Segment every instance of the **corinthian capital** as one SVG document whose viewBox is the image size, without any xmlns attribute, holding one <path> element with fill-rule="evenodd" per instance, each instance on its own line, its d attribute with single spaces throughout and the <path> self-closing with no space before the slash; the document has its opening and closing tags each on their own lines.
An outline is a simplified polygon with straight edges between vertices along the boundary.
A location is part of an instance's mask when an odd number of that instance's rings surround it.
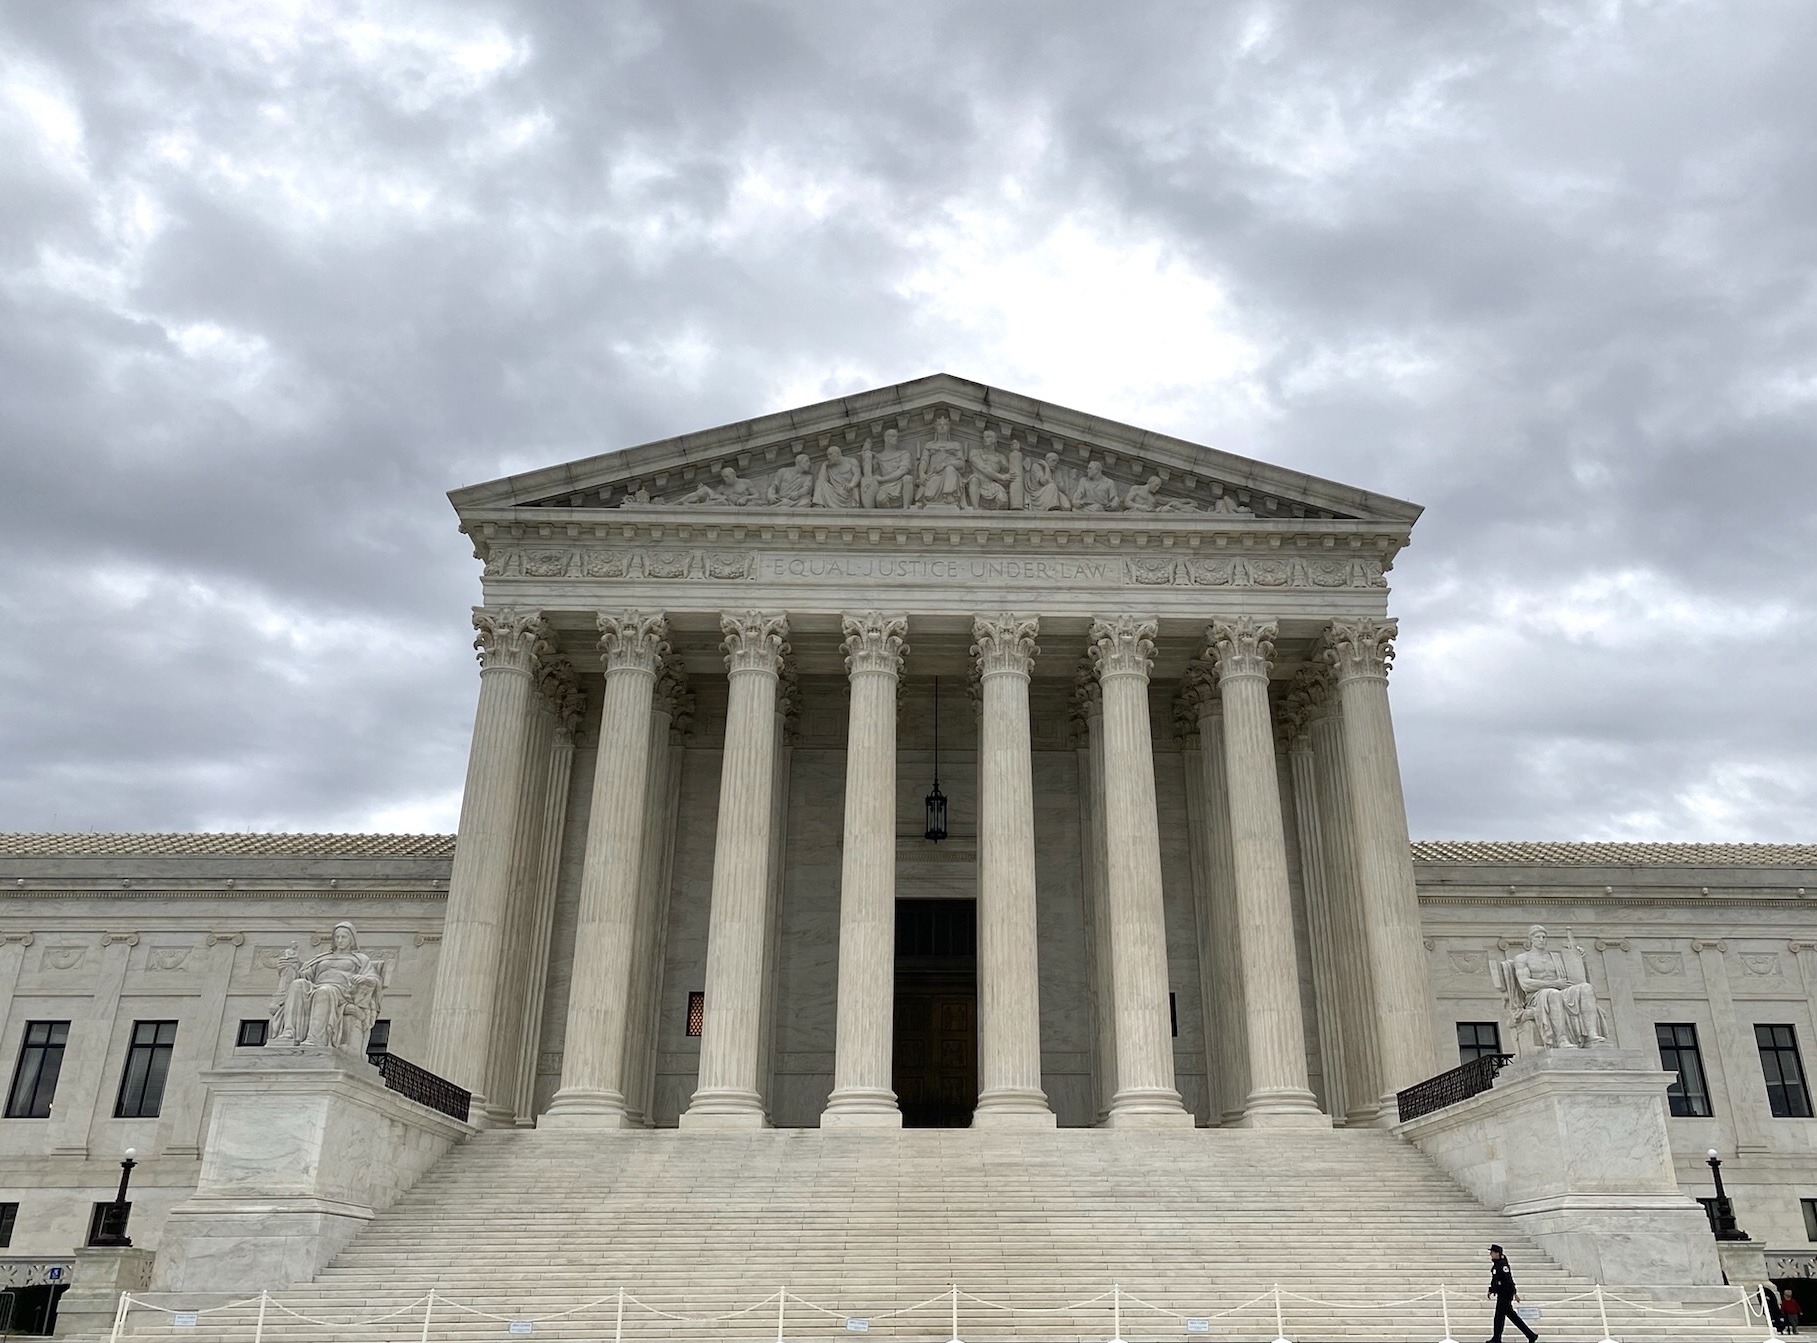
<svg viewBox="0 0 1817 1343">
<path fill-rule="evenodd" d="M 1207 629 L 1208 654 L 1216 662 L 1220 683 L 1239 677 L 1257 677 L 1266 679 L 1274 652 L 1274 640 L 1278 634 L 1278 626 L 1273 622 L 1259 621 L 1245 614 L 1228 622 L 1214 621 Z"/>
<path fill-rule="evenodd" d="M 472 619 L 476 634 L 473 645 L 483 669 L 503 667 L 528 673 L 533 671 L 535 662 L 547 641 L 548 627 L 541 612 L 508 607 L 486 608 L 474 608 Z"/>
<path fill-rule="evenodd" d="M 1334 621 L 1328 629 L 1319 654 L 1321 660 L 1330 667 L 1338 683 L 1358 678 L 1386 678 L 1394 657 L 1393 641 L 1398 632 L 1398 621 L 1391 619 L 1378 620 L 1364 619 L 1355 621 Z"/>
<path fill-rule="evenodd" d="M 842 618 L 846 666 L 851 676 L 874 671 L 896 676 L 900 671 L 902 660 L 908 649 L 906 644 L 907 620 L 905 616 L 884 614 L 875 611 L 854 615 L 849 613 Z"/>
<path fill-rule="evenodd" d="M 1311 750 L 1312 745 L 1310 732 L 1313 721 L 1327 712 L 1328 693 L 1324 678 L 1319 669 L 1305 666 L 1298 672 L 1280 700 L 1277 719 L 1282 741 L 1289 751 Z"/>
<path fill-rule="evenodd" d="M 981 677 L 1005 672 L 1027 676 L 1039 651 L 1036 641 L 1039 626 L 1038 617 L 1008 613 L 974 617 L 972 654 Z"/>
<path fill-rule="evenodd" d="M 722 614 L 721 625 L 727 672 L 760 671 L 776 674 L 789 649 L 786 640 L 790 628 L 785 613 L 747 612 Z"/>
<path fill-rule="evenodd" d="M 635 670 L 654 674 L 669 650 L 666 619 L 662 614 L 628 610 L 620 612 L 599 612 L 596 622 L 601 633 L 599 646 L 605 671 Z"/>
<path fill-rule="evenodd" d="M 1088 655 L 1081 655 L 1075 673 L 1071 714 L 1074 719 L 1084 722 L 1102 713 L 1102 688 L 1097 675 L 1097 669 Z"/>
<path fill-rule="evenodd" d="M 653 700 L 653 708 L 658 712 L 670 714 L 672 720 L 681 713 L 682 707 L 690 698 L 687 678 L 679 658 L 664 658 L 659 674 Z"/>
<path fill-rule="evenodd" d="M 1207 662 L 1195 662 L 1189 665 L 1182 679 L 1176 703 L 1175 717 L 1181 736 L 1203 733 L 1205 720 L 1222 714 L 1222 699 L 1215 674 Z"/>
<path fill-rule="evenodd" d="M 1152 665 L 1152 656 L 1159 625 L 1156 620 L 1124 613 L 1108 619 L 1093 619 L 1088 636 L 1088 653 L 1096 664 L 1100 678 L 1119 675 L 1135 675 L 1146 678 Z"/>
</svg>

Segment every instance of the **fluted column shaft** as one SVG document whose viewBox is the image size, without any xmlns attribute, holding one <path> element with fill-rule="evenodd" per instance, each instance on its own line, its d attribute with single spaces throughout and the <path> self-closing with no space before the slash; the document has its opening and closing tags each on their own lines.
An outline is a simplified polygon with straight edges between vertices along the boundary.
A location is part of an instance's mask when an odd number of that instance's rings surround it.
<svg viewBox="0 0 1817 1343">
<path fill-rule="evenodd" d="M 652 701 L 642 851 L 629 998 L 624 1091 L 628 1116 L 646 1128 L 652 1123 L 644 1087 L 663 968 L 656 955 L 660 934 L 659 921 L 666 917 L 666 889 L 675 821 L 673 808 L 668 805 L 673 775 L 678 766 L 672 727 L 679 701 L 687 694 L 679 667 L 664 665 Z"/>
<path fill-rule="evenodd" d="M 431 1019 L 427 1066 L 434 1072 L 474 1092 L 475 1113 L 485 1115 L 488 1054 L 495 1027 L 501 945 L 512 888 L 513 863 L 537 650 L 547 631 L 540 612 L 477 609 L 473 617 L 482 670 L 455 856 L 453 861 Z"/>
<path fill-rule="evenodd" d="M 1094 1078 L 1095 1122 L 1101 1125 L 1107 1121 L 1117 1084 L 1115 1018 L 1110 924 L 1106 902 L 1107 873 L 1102 700 L 1095 670 L 1086 658 L 1077 692 L 1086 736 L 1081 783 L 1081 848 L 1088 933 L 1096 1065 Z"/>
<path fill-rule="evenodd" d="M 1169 1004 L 1169 980 L 1148 688 L 1156 621 L 1121 615 L 1093 622 L 1089 637 L 1102 691 L 1107 872 L 1106 905 L 1110 922 L 1117 1081 L 1108 1122 L 1115 1127 L 1190 1127 L 1194 1123 L 1175 1088 Z"/>
<path fill-rule="evenodd" d="M 907 629 L 907 619 L 874 612 L 843 618 L 844 646 L 850 684 L 842 862 L 834 1087 L 820 1122 L 822 1127 L 851 1126 L 900 1127 L 901 1117 L 892 1083 L 894 964 L 896 757 L 897 688 Z"/>
<path fill-rule="evenodd" d="M 1324 819 L 1316 794 L 1316 767 L 1309 725 L 1311 689 L 1298 682 L 1283 712 L 1303 892 L 1312 962 L 1317 1031 L 1324 1090 L 1324 1110 L 1331 1116 L 1345 1115 L 1347 1058 L 1343 1049 L 1339 979 L 1341 962 L 1325 860 Z"/>
<path fill-rule="evenodd" d="M 499 957 L 496 1018 L 489 1045 L 485 1111 L 489 1122 L 510 1126 L 516 1122 L 516 1081 L 525 1020 L 524 987 L 530 972 L 531 936 L 542 855 L 542 833 L 547 809 L 548 761 L 555 737 L 555 717 L 545 695 L 538 690 L 525 739 L 525 763 L 515 825 L 511 888 Z"/>
<path fill-rule="evenodd" d="M 977 1127 L 1013 1125 L 1051 1127 L 1056 1123 L 1041 1084 L 1041 1068 L 1031 730 L 1029 720 L 1029 673 L 1037 650 L 1038 621 L 1033 617 L 1007 614 L 974 619 L 974 647 L 981 684 L 978 886 L 978 1023 L 980 1092 L 973 1123 Z"/>
<path fill-rule="evenodd" d="M 752 612 L 721 617 L 729 679 L 726 725 L 709 919 L 704 1016 L 697 1087 L 680 1126 L 753 1128 L 767 1125 L 759 1082 L 763 1031 L 778 728 L 776 711 L 779 670 L 786 652 L 787 618 L 781 614 Z"/>
<path fill-rule="evenodd" d="M 651 707 L 667 631 L 663 616 L 630 611 L 599 615 L 605 686 L 570 983 L 561 1085 L 543 1122 L 550 1127 L 627 1128 L 624 1070 L 631 972 L 647 793 Z"/>
<path fill-rule="evenodd" d="M 574 736 L 584 709 L 584 693 L 571 684 L 557 701 L 555 739 L 549 756 L 540 873 L 532 917 L 530 973 L 525 984 L 524 1034 L 514 1091 L 517 1123 L 521 1126 L 534 1124 L 537 1068 L 543 1030 L 556 886 L 564 836 L 574 751 Z"/>
<path fill-rule="evenodd" d="M 1243 617 L 1211 625 L 1208 635 L 1217 662 L 1223 709 L 1225 754 L 1246 1006 L 1250 1083 L 1242 1124 L 1251 1127 L 1310 1127 L 1330 1122 L 1318 1110 L 1308 1080 L 1291 901 L 1268 690 L 1275 625 Z"/>
<path fill-rule="evenodd" d="M 1317 804 L 1320 812 L 1327 887 L 1336 949 L 1345 1088 L 1343 1112 L 1347 1125 L 1374 1124 L 1380 1112 L 1379 1055 L 1376 1040 L 1377 1022 L 1364 913 L 1357 888 L 1351 808 L 1346 789 L 1342 730 L 1329 700 L 1311 719 Z"/>
<path fill-rule="evenodd" d="M 1223 723 L 1223 702 L 1214 681 L 1196 698 L 1206 812 L 1209 928 L 1211 939 L 1211 971 L 1216 987 L 1208 999 L 1211 1009 L 1212 1060 L 1219 1120 L 1224 1127 L 1240 1123 L 1249 1089 L 1247 1020 L 1241 944 L 1241 922 L 1237 902 Z"/>
<path fill-rule="evenodd" d="M 1394 1094 L 1436 1072 L 1427 965 L 1422 939 L 1400 772 L 1387 693 L 1387 679 L 1396 621 L 1334 622 L 1327 636 L 1324 656 L 1334 673 L 1339 699 L 1359 887 L 1375 980 L 1375 1001 L 1384 1117 L 1395 1113 Z"/>
</svg>

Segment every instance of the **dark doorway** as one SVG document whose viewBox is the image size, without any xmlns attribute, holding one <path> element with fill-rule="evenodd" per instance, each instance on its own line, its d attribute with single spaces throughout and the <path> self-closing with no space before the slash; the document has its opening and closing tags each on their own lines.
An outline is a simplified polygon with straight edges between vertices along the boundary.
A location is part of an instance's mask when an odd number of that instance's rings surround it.
<svg viewBox="0 0 1817 1343">
<path fill-rule="evenodd" d="M 905 1127 L 969 1127 L 977 1099 L 976 968 L 975 901 L 960 899 L 898 900 L 896 908 L 896 937 L 893 1082 Z"/>
</svg>

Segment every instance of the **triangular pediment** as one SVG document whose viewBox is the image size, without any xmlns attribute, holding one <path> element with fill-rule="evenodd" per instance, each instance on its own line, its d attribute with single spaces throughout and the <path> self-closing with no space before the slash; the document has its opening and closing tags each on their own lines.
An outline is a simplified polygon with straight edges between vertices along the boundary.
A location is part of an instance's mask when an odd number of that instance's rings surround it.
<svg viewBox="0 0 1817 1343">
<path fill-rule="evenodd" d="M 1174 517 L 1361 520 L 1408 528 L 1421 511 L 1417 505 L 948 375 L 939 374 L 864 393 L 582 459 L 453 491 L 449 497 L 462 516 L 529 509 L 663 511 L 973 513 L 1152 513 Z"/>
</svg>

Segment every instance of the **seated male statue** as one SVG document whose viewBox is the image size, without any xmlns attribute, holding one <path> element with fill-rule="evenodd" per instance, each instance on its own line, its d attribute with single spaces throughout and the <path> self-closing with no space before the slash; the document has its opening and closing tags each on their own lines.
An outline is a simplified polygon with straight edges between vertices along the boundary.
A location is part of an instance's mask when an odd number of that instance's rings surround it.
<svg viewBox="0 0 1817 1343">
<path fill-rule="evenodd" d="M 1529 929 L 1526 949 L 1512 958 L 1513 993 L 1521 1008 L 1516 1017 L 1527 1016 L 1542 1047 L 1581 1047 L 1605 1044 L 1595 990 L 1588 980 L 1581 951 L 1569 940 L 1564 951 L 1548 949 L 1546 928 L 1536 924 Z"/>
</svg>

